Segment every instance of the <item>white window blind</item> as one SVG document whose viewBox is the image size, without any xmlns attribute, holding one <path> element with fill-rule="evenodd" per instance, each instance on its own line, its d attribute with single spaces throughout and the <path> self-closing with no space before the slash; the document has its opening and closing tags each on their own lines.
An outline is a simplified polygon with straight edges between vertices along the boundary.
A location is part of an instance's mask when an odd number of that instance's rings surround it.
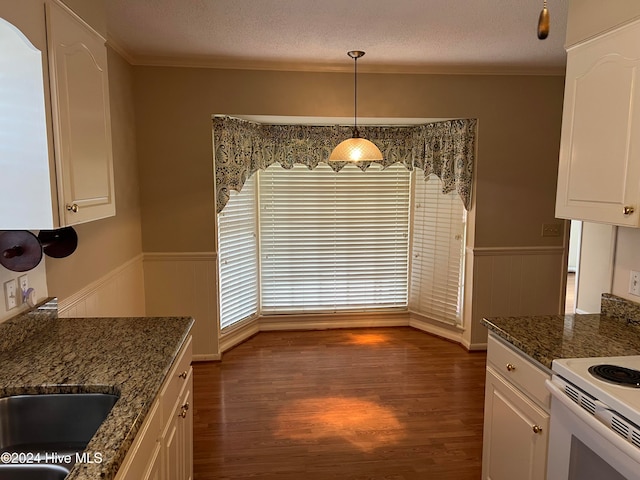
<svg viewBox="0 0 640 480">
<path fill-rule="evenodd" d="M 260 173 L 260 245 L 261 271 L 261 307 L 263 312 L 319 312 L 398 307 L 407 307 L 408 238 L 408 223 L 410 175 L 405 167 L 396 165 L 383 170 L 375 164 L 365 172 L 350 164 L 337 174 L 327 165 L 321 164 L 312 171 L 300 165 L 288 171 L 275 164 Z"/>
<path fill-rule="evenodd" d="M 411 266 L 409 304 L 409 310 L 437 320 L 452 324 L 461 324 L 461 318 L 464 240 L 466 212 L 458 195 L 454 191 L 444 196 L 441 192 L 441 181 L 432 174 L 427 182 L 422 175 L 418 174 L 415 179 L 413 208 L 411 254 Z"/>
<path fill-rule="evenodd" d="M 240 194 L 232 190 L 229 202 L 218 216 L 219 288 L 221 329 L 227 327 L 252 316 L 257 315 L 259 293 L 258 282 L 256 202 L 256 176 L 254 175 L 246 181 Z"/>
</svg>

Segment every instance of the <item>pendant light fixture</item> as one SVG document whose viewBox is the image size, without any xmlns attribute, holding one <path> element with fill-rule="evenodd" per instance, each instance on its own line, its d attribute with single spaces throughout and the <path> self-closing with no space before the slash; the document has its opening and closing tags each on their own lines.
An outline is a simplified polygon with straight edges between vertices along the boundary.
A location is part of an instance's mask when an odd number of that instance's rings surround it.
<svg viewBox="0 0 640 480">
<path fill-rule="evenodd" d="M 547 8 L 547 0 L 544 0 L 543 4 L 543 8 L 540 14 L 538 23 L 537 34 L 539 39 L 542 40 L 546 39 L 548 37 L 550 24 L 550 17 L 549 12 Z"/>
<path fill-rule="evenodd" d="M 384 158 L 378 147 L 370 141 L 360 137 L 357 125 L 357 60 L 366 53 L 363 51 L 348 51 L 348 56 L 354 59 L 354 125 L 352 138 L 343 141 L 336 146 L 329 157 L 329 161 L 345 161 L 349 162 L 372 161 L 380 161 Z"/>
</svg>

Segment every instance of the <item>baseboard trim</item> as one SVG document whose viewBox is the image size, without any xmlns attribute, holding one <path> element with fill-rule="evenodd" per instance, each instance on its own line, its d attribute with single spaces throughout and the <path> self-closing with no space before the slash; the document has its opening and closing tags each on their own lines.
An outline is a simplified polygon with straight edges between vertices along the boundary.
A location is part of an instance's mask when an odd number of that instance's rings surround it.
<svg viewBox="0 0 640 480">
<path fill-rule="evenodd" d="M 487 349 L 487 343 L 470 343 L 466 341 L 465 342 L 464 338 L 461 345 L 469 351 L 486 351 Z"/>
<path fill-rule="evenodd" d="M 192 355 L 192 362 L 203 362 L 216 361 L 220 361 L 222 357 L 221 354 L 196 354 Z"/>
<path fill-rule="evenodd" d="M 342 314 L 320 314 L 298 315 L 269 315 L 261 316 L 258 321 L 260 331 L 308 330 L 314 330 L 348 328 L 390 327 L 399 326 L 409 326 L 409 315 L 407 311 L 401 312 L 362 313 Z"/>
<path fill-rule="evenodd" d="M 61 300 L 59 298 L 58 307 L 58 311 L 62 316 L 68 310 L 72 308 L 77 304 L 85 300 L 98 291 L 125 271 L 137 263 L 142 263 L 145 254 L 139 254 L 112 270 L 102 277 L 89 284 L 75 293 Z"/>
<path fill-rule="evenodd" d="M 462 345 L 463 342 L 462 335 L 464 331 L 462 328 L 455 325 L 450 325 L 432 320 L 427 317 L 411 312 L 409 320 L 409 326 L 425 332 Z"/>
<path fill-rule="evenodd" d="M 566 249 L 562 246 L 526 246 L 522 247 L 485 247 L 469 248 L 474 256 L 497 256 L 520 255 L 544 255 L 563 254 Z"/>
<path fill-rule="evenodd" d="M 255 319 L 248 320 L 227 332 L 223 332 L 220 336 L 219 341 L 219 354 L 220 356 L 225 352 L 248 339 L 261 331 L 258 318 L 253 318 Z"/>
</svg>

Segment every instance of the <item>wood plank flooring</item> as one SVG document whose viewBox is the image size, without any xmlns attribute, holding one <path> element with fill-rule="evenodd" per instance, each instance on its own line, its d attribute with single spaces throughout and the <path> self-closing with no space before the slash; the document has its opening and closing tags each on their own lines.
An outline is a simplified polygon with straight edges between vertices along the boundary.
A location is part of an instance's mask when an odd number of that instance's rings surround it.
<svg viewBox="0 0 640 480">
<path fill-rule="evenodd" d="M 262 332 L 225 354 L 222 362 L 194 363 L 194 476 L 196 480 L 224 479 L 281 480 L 415 480 L 436 479 L 475 480 L 480 479 L 485 366 L 486 356 L 483 352 L 469 353 L 459 346 L 408 327 L 367 329 L 281 332 Z"/>
</svg>

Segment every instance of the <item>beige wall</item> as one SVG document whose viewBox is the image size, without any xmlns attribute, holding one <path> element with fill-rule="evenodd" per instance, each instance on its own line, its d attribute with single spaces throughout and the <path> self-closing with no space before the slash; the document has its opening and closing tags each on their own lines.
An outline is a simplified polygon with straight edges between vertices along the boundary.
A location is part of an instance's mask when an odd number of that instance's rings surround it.
<svg viewBox="0 0 640 480">
<path fill-rule="evenodd" d="M 615 260 L 613 264 L 613 284 L 611 292 L 612 293 L 635 302 L 640 302 L 640 297 L 633 295 L 629 293 L 630 275 L 631 271 L 640 271 L 640 229 L 623 227 L 617 227 L 617 239 L 615 256 Z"/>
<path fill-rule="evenodd" d="M 141 236 L 135 127 L 132 68 L 113 51 L 109 49 L 108 56 L 110 95 L 116 204 L 116 216 L 80 225 L 75 228 L 80 239 L 76 252 L 70 256 L 62 259 L 46 258 L 47 281 L 49 294 L 64 299 L 104 276 L 141 253 Z"/>
<path fill-rule="evenodd" d="M 570 0 L 569 6 L 567 32 L 566 37 L 566 45 L 569 46 L 625 23 L 636 17 L 640 17 L 640 2 L 637 0 L 608 0 L 604 2 L 601 0 Z"/>
<path fill-rule="evenodd" d="M 135 67 L 137 123 L 141 184 L 144 251 L 214 251 L 214 215 L 213 176 L 210 116 L 215 113 L 257 115 L 348 116 L 352 114 L 352 76 L 348 74 L 324 73 L 223 70 L 200 68 Z M 553 222 L 563 89 L 563 78 L 543 76 L 468 76 L 365 74 L 359 77 L 359 115 L 363 117 L 403 117 L 424 118 L 475 117 L 479 119 L 476 198 L 475 247 L 562 245 L 562 238 L 544 238 L 540 236 L 542 222 Z"/>
<path fill-rule="evenodd" d="M 65 4 L 87 23 L 99 33 L 106 38 L 107 34 L 107 29 L 106 12 L 104 0 L 61 0 Z"/>
</svg>

